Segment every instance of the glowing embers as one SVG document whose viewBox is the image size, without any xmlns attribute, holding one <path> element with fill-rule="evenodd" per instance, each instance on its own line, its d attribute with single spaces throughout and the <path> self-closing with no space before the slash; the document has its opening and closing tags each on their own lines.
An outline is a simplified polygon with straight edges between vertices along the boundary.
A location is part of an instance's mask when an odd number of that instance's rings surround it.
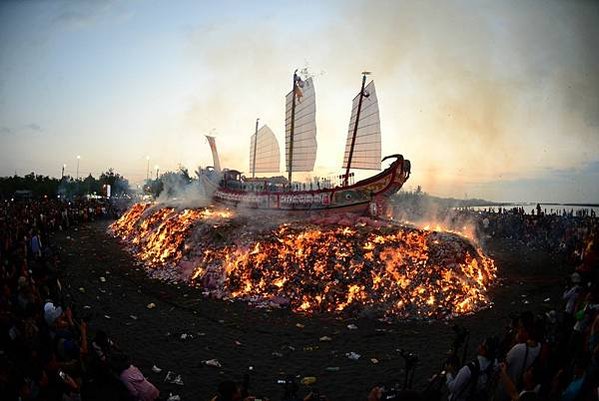
<svg viewBox="0 0 599 401">
<path fill-rule="evenodd" d="M 113 233 L 130 246 L 132 251 L 138 259 L 153 267 L 161 267 L 168 263 L 177 264 L 185 252 L 184 245 L 188 238 L 191 228 L 200 221 L 214 221 L 220 219 L 227 219 L 231 217 L 231 212 L 227 210 L 199 209 L 189 209 L 179 210 L 169 207 L 154 209 L 150 208 L 150 204 L 136 204 L 110 227 Z"/>
<path fill-rule="evenodd" d="M 468 240 L 453 233 L 429 231 L 371 220 L 358 222 L 355 226 L 334 224 L 294 223 L 279 224 L 270 218 L 234 217 L 227 210 L 158 208 L 148 205 L 135 205 L 120 219 L 111 226 L 112 231 L 146 267 L 151 276 L 176 281 L 186 280 L 203 289 L 205 293 L 220 298 L 240 299 L 258 305 L 289 305 L 294 311 L 306 313 L 323 312 L 351 314 L 367 310 L 376 315 L 403 318 L 439 318 L 473 312 L 489 304 L 487 289 L 495 278 L 496 270 L 492 260 L 486 257 Z"/>
<path fill-rule="evenodd" d="M 205 275 L 222 277 L 218 286 L 207 290 L 222 291 L 226 296 L 259 302 L 274 299 L 286 299 L 294 310 L 306 312 L 328 312 L 355 311 L 367 308 L 380 315 L 403 317 L 441 317 L 472 312 L 488 304 L 486 289 L 495 277 L 496 270 L 492 260 L 482 255 L 469 242 L 454 234 L 431 232 L 396 226 L 383 228 L 335 226 L 318 226 L 310 224 L 285 224 L 276 229 L 254 236 L 256 240 L 241 247 L 229 246 L 204 251 L 192 279 L 205 286 Z"/>
</svg>

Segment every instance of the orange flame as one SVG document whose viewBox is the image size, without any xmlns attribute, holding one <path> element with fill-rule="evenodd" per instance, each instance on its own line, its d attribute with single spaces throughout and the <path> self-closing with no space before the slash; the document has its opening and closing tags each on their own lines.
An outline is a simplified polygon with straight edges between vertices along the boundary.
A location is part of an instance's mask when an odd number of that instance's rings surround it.
<svg viewBox="0 0 599 401">
<path fill-rule="evenodd" d="M 134 254 L 147 265 L 154 268 L 177 265 L 184 257 L 193 260 L 194 270 L 190 277 L 191 282 L 234 299 L 241 299 L 256 302 L 283 298 L 289 301 L 291 308 L 298 312 L 349 312 L 366 307 L 386 316 L 436 318 L 472 312 L 488 304 L 487 289 L 497 276 L 494 262 L 468 241 L 454 234 L 440 231 L 429 231 L 403 226 L 371 227 L 364 224 L 353 226 L 328 225 L 324 226 L 308 223 L 282 224 L 272 229 L 254 233 L 234 225 L 231 212 L 211 209 L 187 209 L 179 211 L 171 208 L 150 210 L 148 205 L 135 205 L 120 219 L 111 226 L 114 233 L 132 247 Z M 232 227 L 242 232 L 231 231 L 222 246 L 208 246 L 205 235 L 218 233 L 225 225 L 228 230 Z M 216 287 L 207 285 L 208 277 L 216 270 L 221 278 Z"/>
</svg>

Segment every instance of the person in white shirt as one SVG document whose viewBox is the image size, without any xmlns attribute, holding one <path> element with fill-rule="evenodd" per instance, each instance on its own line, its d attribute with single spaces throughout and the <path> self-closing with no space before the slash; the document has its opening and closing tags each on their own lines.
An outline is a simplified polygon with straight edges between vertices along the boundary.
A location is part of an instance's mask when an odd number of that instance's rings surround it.
<svg viewBox="0 0 599 401">
<path fill-rule="evenodd" d="M 516 338 L 517 343 L 508 352 L 506 358 L 506 371 L 509 377 L 516 385 L 519 389 L 521 387 L 523 374 L 535 361 L 539 356 L 541 352 L 541 345 L 539 341 L 534 319 L 530 321 L 521 321 Z"/>
<path fill-rule="evenodd" d="M 525 313 L 520 316 L 516 337 L 516 344 L 508 351 L 505 362 L 505 374 L 516 390 L 521 391 L 524 386 L 524 375 L 540 356 L 541 352 L 541 345 L 538 339 L 542 337 L 541 331 L 538 327 L 539 323 L 531 313 Z M 498 393 L 496 399 L 500 401 L 506 401 L 512 398 L 509 392 L 509 388 L 504 385 L 508 381 L 502 380 L 503 386 L 498 387 Z"/>
<path fill-rule="evenodd" d="M 495 338 L 488 338 L 479 345 L 476 359 L 462 367 L 454 376 L 453 368 L 449 367 L 446 382 L 449 393 L 449 401 L 463 401 L 475 399 L 481 401 L 485 399 L 485 393 L 488 396 L 490 392 L 491 379 L 497 365 L 496 353 L 498 342 Z"/>
</svg>

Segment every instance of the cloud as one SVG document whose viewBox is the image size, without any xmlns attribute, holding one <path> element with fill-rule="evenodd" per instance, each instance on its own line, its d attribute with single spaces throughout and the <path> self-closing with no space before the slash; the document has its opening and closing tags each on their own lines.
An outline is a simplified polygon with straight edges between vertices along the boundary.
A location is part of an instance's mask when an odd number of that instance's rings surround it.
<svg viewBox="0 0 599 401">
<path fill-rule="evenodd" d="M 201 25 L 188 35 L 190 51 L 206 77 L 205 84 L 197 93 L 185 117 L 190 127 L 224 127 L 224 132 L 250 132 L 253 118 L 263 115 L 281 139 L 282 96 L 287 88 L 287 75 L 307 58 L 312 64 L 331 72 L 317 82 L 317 120 L 320 152 L 316 163 L 330 169 L 338 165 L 338 159 L 322 152 L 322 148 L 342 150 L 349 111 L 346 105 L 353 95 L 353 84 L 362 68 L 372 69 L 379 93 L 384 145 L 387 152 L 398 150 L 413 161 L 414 173 L 425 179 L 427 191 L 445 178 L 438 173 L 463 182 L 482 182 L 503 177 L 522 178 L 549 168 L 567 168 L 592 159 L 599 149 L 599 54 L 593 47 L 599 42 L 598 3 L 521 1 L 501 2 L 488 1 L 476 8 L 468 1 L 455 0 L 448 2 L 344 2 L 322 12 L 325 23 L 319 24 L 319 18 L 305 19 L 300 16 L 290 21 L 287 29 L 281 31 L 280 24 L 287 14 L 279 9 L 270 19 L 257 17 L 262 23 L 249 26 L 243 21 L 222 20 L 220 25 Z M 238 145 L 228 151 L 248 153 L 236 137 Z"/>
<path fill-rule="evenodd" d="M 9 128 L 5 126 L 0 126 L 0 136 L 9 136 L 13 134 L 13 131 Z"/>
<path fill-rule="evenodd" d="M 26 125 L 25 124 L 25 128 L 29 129 L 30 131 L 39 132 L 37 133 L 42 132 L 42 127 L 35 123 L 31 123 Z"/>
<path fill-rule="evenodd" d="M 133 15 L 115 0 L 80 0 L 75 2 L 69 1 L 61 3 L 52 21 L 55 25 L 72 29 L 79 29 L 87 27 L 99 22 L 106 18 L 114 20 L 127 20 Z"/>
<path fill-rule="evenodd" d="M 500 201 L 554 202 L 561 203 L 586 203 L 599 204 L 599 159 L 578 166 L 566 169 L 555 169 L 549 168 L 535 177 L 478 183 L 473 185 L 474 197 L 483 194 L 490 199 Z"/>
<path fill-rule="evenodd" d="M 30 123 L 20 127 L 15 130 L 7 126 L 0 126 L 0 136 L 12 136 L 16 134 L 27 135 L 31 136 L 41 134 L 43 131 L 42 127 L 38 124 L 34 123 Z"/>
</svg>

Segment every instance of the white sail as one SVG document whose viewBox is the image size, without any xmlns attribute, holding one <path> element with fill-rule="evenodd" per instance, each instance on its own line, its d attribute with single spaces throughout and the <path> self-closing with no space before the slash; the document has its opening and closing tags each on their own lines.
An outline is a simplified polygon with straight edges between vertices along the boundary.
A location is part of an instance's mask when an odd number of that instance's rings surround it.
<svg viewBox="0 0 599 401">
<path fill-rule="evenodd" d="M 285 129 L 286 171 L 299 172 L 313 171 L 316 158 L 317 147 L 316 134 L 316 124 L 315 115 L 316 111 L 315 100 L 315 93 L 312 79 L 309 78 L 301 83 L 299 89 L 295 91 L 295 105 L 293 139 L 293 148 L 291 153 L 291 121 L 293 92 L 288 93 L 286 97 Z"/>
<path fill-rule="evenodd" d="M 379 110 L 374 83 L 372 80 L 365 88 L 360 113 L 350 168 L 354 169 L 381 170 L 381 139 Z M 343 168 L 347 168 L 348 161 L 351 147 L 352 139 L 354 133 L 360 95 L 358 94 L 353 101 L 348 133 L 346 144 L 343 164 Z"/>
<path fill-rule="evenodd" d="M 207 135 L 205 135 L 209 143 L 212 153 L 213 157 L 214 169 L 217 171 L 221 171 L 219 155 L 218 154 L 215 141 L 215 137 Z"/>
<path fill-rule="evenodd" d="M 278 142 L 273 132 L 268 126 L 265 125 L 259 129 L 257 133 L 253 134 L 251 138 L 250 149 L 249 170 L 250 174 L 280 172 L 280 152 Z"/>
</svg>

